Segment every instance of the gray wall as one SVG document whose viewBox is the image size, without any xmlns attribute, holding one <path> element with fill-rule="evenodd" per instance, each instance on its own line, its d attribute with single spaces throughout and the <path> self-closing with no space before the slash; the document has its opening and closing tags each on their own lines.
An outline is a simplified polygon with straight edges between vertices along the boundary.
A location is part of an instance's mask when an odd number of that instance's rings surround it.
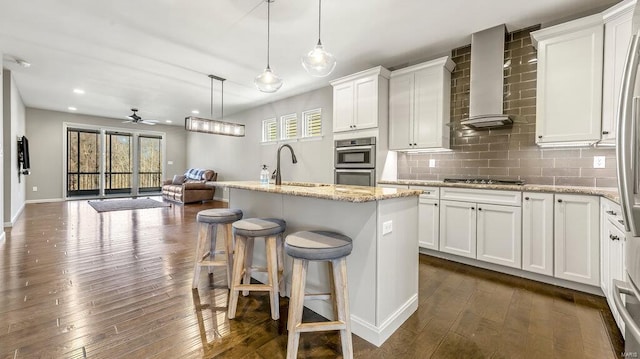
<svg viewBox="0 0 640 359">
<path fill-rule="evenodd" d="M 5 75 L 3 81 L 3 100 L 4 104 L 3 117 L 3 134 L 4 140 L 3 151 L 8 158 L 3 164 L 4 170 L 4 213 L 3 219 L 5 226 L 12 226 L 24 207 L 25 201 L 25 176 L 21 175 L 19 171 L 17 138 L 22 137 L 25 133 L 25 107 L 20 94 L 17 88 L 15 80 L 9 70 L 5 70 Z"/>
<path fill-rule="evenodd" d="M 244 123 L 246 127 L 246 136 L 239 138 L 189 132 L 187 149 L 188 157 L 187 162 L 190 167 L 209 168 L 219 172 L 218 181 L 249 180 L 258 181 L 261 165 L 266 164 L 271 172 L 275 169 L 277 148 L 281 143 L 261 144 L 261 126 L 262 120 L 296 112 L 300 118 L 303 111 L 321 108 L 323 121 L 323 139 L 303 140 L 288 142 L 294 149 L 298 160 L 297 164 L 292 164 L 288 149 L 282 149 L 281 168 L 283 181 L 304 181 L 333 183 L 333 177 L 332 88 L 328 86 L 323 88 L 268 104 L 229 116 L 226 120 L 231 122 Z M 216 199 L 222 196 L 221 191 L 216 191 Z"/>
<path fill-rule="evenodd" d="M 31 175 L 27 176 L 26 187 L 26 201 L 36 201 L 56 200 L 64 198 L 63 185 L 63 153 L 66 142 L 63 126 L 64 122 L 77 124 L 96 125 L 112 128 L 155 131 L 166 133 L 165 177 L 170 178 L 174 174 L 183 173 L 186 166 L 186 132 L 183 127 L 162 125 L 150 126 L 122 123 L 122 119 L 118 119 L 90 116 L 30 108 L 26 108 L 26 135 L 29 139 L 31 166 Z M 31 191 L 34 186 L 39 187 L 37 192 Z M 173 165 L 168 165 L 166 161 L 172 161 Z"/>
</svg>

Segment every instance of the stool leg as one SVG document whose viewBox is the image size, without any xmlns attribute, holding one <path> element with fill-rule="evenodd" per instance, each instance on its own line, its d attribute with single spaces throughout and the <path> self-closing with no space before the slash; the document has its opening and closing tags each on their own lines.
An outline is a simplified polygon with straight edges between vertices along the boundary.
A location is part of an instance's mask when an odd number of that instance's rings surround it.
<svg viewBox="0 0 640 359">
<path fill-rule="evenodd" d="M 244 259 L 245 254 L 246 238 L 241 236 L 236 236 L 235 258 L 233 266 L 231 291 L 228 306 L 228 319 L 234 319 L 236 312 L 239 292 L 236 288 L 237 285 L 240 285 L 244 263 L 245 257 Z"/>
<path fill-rule="evenodd" d="M 335 298 L 336 298 L 337 314 L 337 320 L 345 323 L 345 329 L 341 330 L 340 331 L 343 355 L 344 359 L 349 359 L 353 358 L 353 350 L 350 323 L 349 302 L 348 297 L 347 276 L 346 257 L 335 260 L 332 260 L 333 276 L 336 289 Z"/>
<path fill-rule="evenodd" d="M 288 328 L 287 359 L 294 359 L 297 357 L 300 335 L 296 328 L 302 321 L 302 317 L 304 305 L 304 294 L 306 282 L 306 276 L 308 265 L 308 261 L 294 258 L 293 262 L 292 279 L 292 286 L 289 307 L 289 312 L 288 319 L 289 319 Z"/>
<path fill-rule="evenodd" d="M 227 282 L 228 288 L 231 288 L 232 279 L 233 259 L 233 244 L 232 227 L 231 223 L 224 224 L 225 234 L 225 249 L 226 253 L 225 254 L 227 258 Z"/>
<path fill-rule="evenodd" d="M 245 237 L 246 243 L 244 257 L 244 269 L 245 273 L 244 275 L 243 284 L 251 284 L 251 270 L 253 258 L 254 238 L 252 237 Z M 244 290 L 242 294 L 245 296 L 249 296 L 249 290 Z"/>
<path fill-rule="evenodd" d="M 200 265 L 201 259 L 202 261 L 203 250 L 205 246 L 205 241 L 207 237 L 207 224 L 199 223 L 198 237 L 197 238 L 194 269 L 194 275 L 192 284 L 192 288 L 195 289 L 198 287 L 198 283 L 199 279 L 201 266 Z"/>
<path fill-rule="evenodd" d="M 284 277 L 284 256 L 283 235 L 281 234 L 277 236 L 277 240 L 276 244 L 277 250 L 278 274 L 278 289 L 281 297 L 284 297 L 286 294 L 285 282 Z"/>
<path fill-rule="evenodd" d="M 276 236 L 270 236 L 265 238 L 265 245 L 267 260 L 267 265 L 268 283 L 271 287 L 270 292 L 270 299 L 272 319 L 277 321 L 279 318 L 279 282 L 278 280 L 279 276 L 278 272 L 279 272 L 276 243 L 277 241 Z"/>
<path fill-rule="evenodd" d="M 215 261 L 216 244 L 217 240 L 217 229 L 218 225 L 216 224 L 210 224 L 207 226 L 208 228 L 210 240 L 210 245 L 209 260 L 213 261 L 214 259 Z M 208 273 L 213 273 L 213 266 L 209 266 L 208 269 Z"/>
</svg>

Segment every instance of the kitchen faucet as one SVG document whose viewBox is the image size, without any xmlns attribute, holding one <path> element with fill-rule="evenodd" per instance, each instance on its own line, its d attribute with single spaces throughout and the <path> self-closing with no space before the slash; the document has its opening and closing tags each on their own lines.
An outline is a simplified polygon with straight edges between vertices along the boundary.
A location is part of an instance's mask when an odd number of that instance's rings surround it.
<svg viewBox="0 0 640 359">
<path fill-rule="evenodd" d="M 281 180 L 280 161 L 280 153 L 283 147 L 287 147 L 290 151 L 292 156 L 292 163 L 297 163 L 297 159 L 294 152 L 293 148 L 288 144 L 284 144 L 279 147 L 277 153 L 277 164 L 276 169 L 273 174 L 274 177 L 275 175 L 275 185 L 281 185 Z"/>
</svg>

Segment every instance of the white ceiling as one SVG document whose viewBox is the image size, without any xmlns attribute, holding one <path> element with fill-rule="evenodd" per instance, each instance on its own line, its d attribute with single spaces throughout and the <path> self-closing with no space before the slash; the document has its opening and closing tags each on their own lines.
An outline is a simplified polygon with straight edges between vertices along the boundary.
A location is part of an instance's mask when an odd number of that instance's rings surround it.
<svg viewBox="0 0 640 359">
<path fill-rule="evenodd" d="M 67 112 L 69 106 L 77 107 L 77 113 L 122 119 L 136 106 L 144 119 L 172 120 L 174 125 L 182 125 L 184 117 L 197 108 L 203 117 L 210 117 L 210 73 L 226 78 L 224 93 L 225 115 L 329 85 L 330 80 L 375 66 L 398 67 L 446 54 L 453 48 L 470 43 L 470 34 L 505 22 L 510 31 L 591 11 L 617 1 L 607 0 L 327 0 L 323 2 L 322 40 L 326 49 L 336 56 L 339 65 L 328 78 L 314 78 L 306 74 L 300 63 L 300 57 L 313 48 L 317 40 L 318 4 L 316 0 L 277 0 L 271 4 L 271 68 L 286 81 L 276 94 L 263 94 L 253 86 L 253 80 L 266 66 L 266 20 L 267 6 L 265 0 L 94 0 L 0 0 L 0 53 L 4 53 L 3 67 L 11 70 L 26 106 Z M 215 83 L 214 116 L 220 113 L 220 84 Z M 33 64 L 30 68 L 22 68 L 14 61 L 17 57 Z M 73 94 L 74 87 L 86 90 L 84 95 Z"/>
</svg>

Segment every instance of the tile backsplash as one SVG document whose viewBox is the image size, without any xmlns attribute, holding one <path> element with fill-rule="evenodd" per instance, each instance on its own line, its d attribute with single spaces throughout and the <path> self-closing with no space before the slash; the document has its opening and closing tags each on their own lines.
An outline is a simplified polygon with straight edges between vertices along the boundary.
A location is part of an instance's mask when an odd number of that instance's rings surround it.
<svg viewBox="0 0 640 359">
<path fill-rule="evenodd" d="M 520 179 L 532 184 L 616 187 L 615 149 L 594 147 L 541 149 L 535 143 L 536 99 L 536 53 L 531 42 L 530 32 L 537 30 L 537 26 L 516 31 L 506 35 L 505 52 L 504 95 L 504 112 L 525 123 L 515 123 L 512 127 L 481 130 L 451 127 L 451 152 L 437 153 L 398 153 L 398 179 L 441 180 L 445 178 L 469 178 Z M 451 77 L 451 121 L 458 121 L 468 116 L 471 52 L 471 45 L 452 50 L 452 58 L 456 65 Z M 593 169 L 593 156 L 605 156 L 605 168 Z M 429 167 L 429 159 L 435 159 L 435 167 Z"/>
</svg>

